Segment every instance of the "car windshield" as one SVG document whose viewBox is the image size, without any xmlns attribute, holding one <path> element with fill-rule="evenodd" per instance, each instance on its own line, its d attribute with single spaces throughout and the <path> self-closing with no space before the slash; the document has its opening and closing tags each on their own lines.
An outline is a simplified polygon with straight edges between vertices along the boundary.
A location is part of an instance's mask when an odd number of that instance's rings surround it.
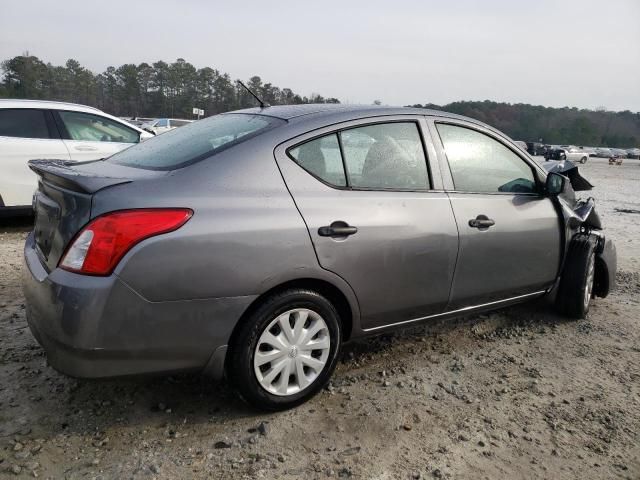
<svg viewBox="0 0 640 480">
<path fill-rule="evenodd" d="M 145 141 L 133 147 L 115 154 L 106 160 L 109 162 L 126 166 L 154 170 L 174 170 L 196 162 L 257 135 L 287 122 L 280 119 L 259 115 L 237 114 L 226 114 L 214 116 L 186 125 Z"/>
</svg>

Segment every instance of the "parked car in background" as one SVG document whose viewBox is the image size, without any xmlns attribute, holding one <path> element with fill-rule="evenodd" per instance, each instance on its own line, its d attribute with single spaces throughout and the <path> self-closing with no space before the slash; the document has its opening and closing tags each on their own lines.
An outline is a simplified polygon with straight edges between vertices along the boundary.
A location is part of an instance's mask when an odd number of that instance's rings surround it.
<svg viewBox="0 0 640 480">
<path fill-rule="evenodd" d="M 640 148 L 630 148 L 626 150 L 628 158 L 633 159 L 640 159 Z"/>
<path fill-rule="evenodd" d="M 193 120 L 176 119 L 164 118 L 160 118 L 148 122 L 142 125 L 141 128 L 147 131 L 156 135 L 172 130 L 176 128 L 181 127 L 193 122 Z"/>
<path fill-rule="evenodd" d="M 625 159 L 628 157 L 628 153 L 627 150 L 622 149 L 618 148 L 612 148 L 611 150 L 613 154 L 616 158 L 620 158 Z"/>
<path fill-rule="evenodd" d="M 597 157 L 602 158 L 609 158 L 613 156 L 615 156 L 614 155 L 613 151 L 609 148 L 603 147 L 599 147 L 595 149 L 595 153 Z"/>
<path fill-rule="evenodd" d="M 555 145 L 550 145 L 546 150 L 544 154 L 545 160 L 566 160 L 566 154 L 565 149 L 559 146 Z"/>
<path fill-rule="evenodd" d="M 537 142 L 528 142 L 526 143 L 527 147 L 527 150 L 531 156 L 539 156 L 544 155 L 546 150 L 545 146 L 541 143 Z"/>
<path fill-rule="evenodd" d="M 147 123 L 152 122 L 156 119 L 154 118 L 142 117 L 119 117 L 123 120 L 129 123 L 138 127 L 143 127 L 141 126 Z"/>
<path fill-rule="evenodd" d="M 0 214 L 23 213 L 31 210 L 32 198 L 37 185 L 37 177 L 28 167 L 28 160 L 42 158 L 69 161 L 83 161 L 103 158 L 153 136 L 141 129 L 92 107 L 68 103 L 28 100 L 0 100 Z"/>
<path fill-rule="evenodd" d="M 585 164 L 589 157 L 589 151 L 585 151 L 584 149 L 574 146 L 565 146 L 564 149 L 565 155 L 565 159 L 577 163 Z"/>
<path fill-rule="evenodd" d="M 31 161 L 30 166 L 41 178 L 35 200 L 36 222 L 24 248 L 25 267 L 23 276 L 27 322 L 55 368 L 79 378 L 176 371 L 204 371 L 219 379 L 225 374 L 244 400 L 259 408 L 277 410 L 301 404 L 327 385 L 344 341 L 437 320 L 494 309 L 557 292 L 557 307 L 565 316 L 584 318 L 593 296 L 605 296 L 614 284 L 616 269 L 615 247 L 603 232 L 592 198 L 577 201 L 575 191 L 592 188 L 571 163 L 540 165 L 502 133 L 476 120 L 433 110 L 322 104 L 255 108 L 213 116 L 148 141 L 99 162 L 63 165 L 54 161 Z"/>
</svg>

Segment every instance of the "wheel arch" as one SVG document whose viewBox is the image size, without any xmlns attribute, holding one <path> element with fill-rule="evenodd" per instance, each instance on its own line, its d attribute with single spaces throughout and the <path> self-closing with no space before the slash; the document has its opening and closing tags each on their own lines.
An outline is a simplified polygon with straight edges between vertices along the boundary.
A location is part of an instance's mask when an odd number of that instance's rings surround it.
<svg viewBox="0 0 640 480">
<path fill-rule="evenodd" d="M 263 303 L 266 298 L 283 291 L 295 288 L 301 288 L 315 291 L 327 298 L 335 307 L 338 312 L 341 324 L 343 337 L 343 342 L 349 340 L 354 330 L 356 319 L 359 313 L 356 306 L 352 305 L 347 296 L 340 288 L 328 280 L 315 278 L 300 278 L 283 282 L 270 288 L 255 298 L 245 310 L 236 324 L 229 339 L 228 344 L 232 345 L 240 328 L 251 314 Z"/>
</svg>

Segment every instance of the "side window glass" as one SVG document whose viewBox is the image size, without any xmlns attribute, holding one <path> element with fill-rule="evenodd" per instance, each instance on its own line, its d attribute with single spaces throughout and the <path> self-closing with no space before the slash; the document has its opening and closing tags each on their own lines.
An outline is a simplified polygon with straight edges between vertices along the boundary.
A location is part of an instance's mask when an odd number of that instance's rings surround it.
<svg viewBox="0 0 640 480">
<path fill-rule="evenodd" d="M 42 110 L 26 109 L 5 109 L 0 111 L 0 136 L 40 139 L 47 139 L 51 138 L 48 130 L 44 112 Z"/>
<path fill-rule="evenodd" d="M 168 119 L 159 119 L 155 125 L 153 126 L 158 127 L 168 127 Z"/>
<path fill-rule="evenodd" d="M 339 186 L 346 186 L 346 180 L 338 141 L 336 133 L 312 140 L 289 150 L 289 155 L 303 168 L 315 176 L 332 185 Z"/>
<path fill-rule="evenodd" d="M 72 140 L 99 142 L 136 143 L 140 140 L 137 132 L 107 118 L 80 112 L 60 111 L 59 114 Z"/>
<path fill-rule="evenodd" d="M 484 134 L 468 128 L 446 124 L 435 124 L 443 144 L 456 190 L 460 191 L 493 193 L 498 192 L 525 193 L 533 193 L 537 191 L 532 169 L 526 162 L 501 143 Z"/>
<path fill-rule="evenodd" d="M 350 187 L 358 188 L 414 190 L 424 190 L 428 188 L 428 177 L 425 156 L 417 125 L 412 122 L 398 122 L 366 126 L 341 131 L 341 138 Z"/>
</svg>

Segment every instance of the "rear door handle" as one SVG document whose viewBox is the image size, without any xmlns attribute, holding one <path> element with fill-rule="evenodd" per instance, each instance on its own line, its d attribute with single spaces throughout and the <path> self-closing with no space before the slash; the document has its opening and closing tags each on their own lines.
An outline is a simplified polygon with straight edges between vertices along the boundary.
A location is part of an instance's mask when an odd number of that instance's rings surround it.
<svg viewBox="0 0 640 480">
<path fill-rule="evenodd" d="M 485 229 L 495 225 L 495 221 L 489 218 L 485 215 L 478 215 L 475 219 L 471 219 L 468 223 L 470 227 L 475 228 L 481 229 Z"/>
<path fill-rule="evenodd" d="M 357 227 L 353 226 L 349 226 L 346 222 L 340 221 L 335 221 L 329 226 L 325 226 L 319 227 L 318 232 L 318 236 L 329 237 L 346 237 L 354 234 L 358 231 Z"/>
</svg>

